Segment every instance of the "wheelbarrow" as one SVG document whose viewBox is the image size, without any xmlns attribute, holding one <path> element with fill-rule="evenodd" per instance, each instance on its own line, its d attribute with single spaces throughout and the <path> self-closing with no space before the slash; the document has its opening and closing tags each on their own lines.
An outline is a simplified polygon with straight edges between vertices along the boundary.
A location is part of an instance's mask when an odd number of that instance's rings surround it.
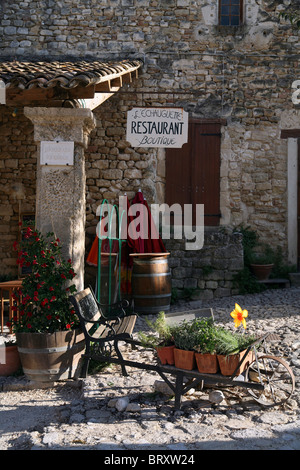
<svg viewBox="0 0 300 470">
<path fill-rule="evenodd" d="M 200 385 L 200 389 L 207 385 L 213 388 L 225 386 L 242 387 L 246 389 L 255 401 L 266 407 L 271 407 L 283 404 L 292 396 L 295 388 L 295 378 L 291 368 L 284 359 L 270 354 L 267 345 L 268 342 L 280 339 L 279 336 L 273 333 L 267 333 L 251 344 L 244 353 L 231 376 L 223 376 L 221 373 L 211 374 L 202 373 L 195 370 L 190 371 L 180 370 L 173 366 L 158 366 L 158 372 L 175 392 L 175 408 L 180 409 L 181 398 L 188 390 Z M 165 371 L 176 376 L 175 387 L 164 375 Z M 243 372 L 236 376 L 236 371 L 244 368 Z M 252 353 L 252 360 L 248 363 L 250 350 Z"/>
</svg>

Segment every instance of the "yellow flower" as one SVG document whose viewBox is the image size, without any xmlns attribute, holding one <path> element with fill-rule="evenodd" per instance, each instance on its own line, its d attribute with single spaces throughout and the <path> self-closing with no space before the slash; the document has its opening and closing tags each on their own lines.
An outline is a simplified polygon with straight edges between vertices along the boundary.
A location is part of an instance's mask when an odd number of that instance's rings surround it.
<svg viewBox="0 0 300 470">
<path fill-rule="evenodd" d="M 244 328 L 246 329 L 246 323 L 245 319 L 248 315 L 248 311 L 246 310 L 242 310 L 242 309 L 236 302 L 235 306 L 235 310 L 230 313 L 232 314 L 230 314 L 234 320 L 235 326 L 236 327 L 237 327 L 242 323 Z"/>
</svg>

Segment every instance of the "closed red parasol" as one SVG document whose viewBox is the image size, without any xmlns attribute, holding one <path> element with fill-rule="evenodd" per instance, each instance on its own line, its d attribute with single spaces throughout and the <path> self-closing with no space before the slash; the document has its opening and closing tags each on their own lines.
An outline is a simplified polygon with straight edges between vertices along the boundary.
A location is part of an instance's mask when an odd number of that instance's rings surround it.
<svg viewBox="0 0 300 470">
<path fill-rule="evenodd" d="M 144 206 L 143 207 L 144 199 L 142 194 L 140 190 L 135 196 L 132 201 L 128 211 L 128 222 L 129 220 L 128 229 L 128 244 L 132 249 L 131 253 L 144 253 L 144 238 L 143 236 L 148 223 L 145 211 L 143 210 Z"/>
<path fill-rule="evenodd" d="M 139 236 L 138 243 L 133 243 L 134 249 L 133 253 L 157 253 L 166 252 L 166 250 L 158 231 L 156 227 L 152 216 L 151 211 L 146 200 L 143 195 L 142 191 L 140 189 L 132 201 L 131 208 L 135 205 L 137 205 L 134 209 L 133 213 L 138 214 L 135 218 L 135 227 L 136 231 Z M 129 239 L 130 234 L 129 232 L 128 237 Z"/>
<path fill-rule="evenodd" d="M 87 264 L 91 265 L 92 266 L 98 266 L 98 240 L 99 242 L 98 236 L 96 236 L 93 243 L 90 251 L 86 260 Z M 100 242 L 102 242 L 101 247 L 101 253 L 104 254 L 108 254 L 110 253 L 110 249 L 109 240 L 105 239 Z M 118 253 L 119 249 L 118 242 L 114 240 L 112 243 L 111 252 L 114 253 Z"/>
</svg>

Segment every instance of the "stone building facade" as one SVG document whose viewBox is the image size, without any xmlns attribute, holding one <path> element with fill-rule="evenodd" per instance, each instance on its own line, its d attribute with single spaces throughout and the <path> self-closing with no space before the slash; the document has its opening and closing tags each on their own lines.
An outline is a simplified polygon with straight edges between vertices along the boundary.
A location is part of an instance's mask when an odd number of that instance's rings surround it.
<svg viewBox="0 0 300 470">
<path fill-rule="evenodd" d="M 140 188 L 149 202 L 162 203 L 166 201 L 166 150 L 161 148 L 133 148 L 126 140 L 127 112 L 133 107 L 180 107 L 188 112 L 190 122 L 218 122 L 220 126 L 219 205 L 220 218 L 214 226 L 207 228 L 207 241 L 215 233 L 215 241 L 211 244 L 210 255 L 201 251 L 188 254 L 178 245 L 181 254 L 170 260 L 175 284 L 179 288 L 198 288 L 209 291 L 209 296 L 227 295 L 233 292 L 232 274 L 243 265 L 241 239 L 233 230 L 241 224 L 249 226 L 258 233 L 262 241 L 282 246 L 286 261 L 295 264 L 298 257 L 297 196 L 298 192 L 296 174 L 298 166 L 297 140 L 300 127 L 299 109 L 291 100 L 293 82 L 299 78 L 299 34 L 288 23 L 277 19 L 283 2 L 267 0 L 243 0 L 240 4 L 242 14 L 239 26 L 219 25 L 220 0 L 81 0 L 60 0 L 12 1 L 0 0 L 0 62 L 6 60 L 29 61 L 100 60 L 107 61 L 138 59 L 143 62 L 138 79 L 122 88 L 93 111 L 97 126 L 90 133 L 89 143 L 85 151 L 86 191 L 86 252 L 93 239 L 97 222 L 96 211 L 103 198 L 115 203 L 125 192 L 130 200 Z M 0 104 L 0 121 L 1 149 L 0 170 L 2 187 L 0 199 L 1 273 L 16 274 L 15 258 L 10 246 L 17 236 L 19 213 L 35 211 L 36 175 L 36 144 L 33 133 L 33 124 L 24 114 L 22 106 L 15 109 Z M 216 250 L 223 250 L 228 247 L 227 261 L 222 268 L 215 261 Z M 191 257 L 197 260 L 193 275 L 189 275 Z M 204 275 L 201 267 L 211 265 L 214 272 Z M 232 262 L 233 251 L 236 261 Z"/>
</svg>

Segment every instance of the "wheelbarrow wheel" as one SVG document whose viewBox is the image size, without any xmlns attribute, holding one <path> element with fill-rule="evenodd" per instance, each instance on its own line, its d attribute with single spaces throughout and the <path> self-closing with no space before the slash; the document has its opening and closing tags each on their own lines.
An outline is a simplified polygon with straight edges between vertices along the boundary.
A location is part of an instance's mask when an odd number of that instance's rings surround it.
<svg viewBox="0 0 300 470">
<path fill-rule="evenodd" d="M 265 388 L 261 391 L 248 388 L 248 391 L 256 401 L 265 406 L 268 407 L 279 405 L 287 401 L 294 392 L 295 384 L 295 378 L 291 369 L 287 363 L 283 359 L 270 355 L 261 355 L 251 363 L 245 372 L 245 381 L 261 383 Z"/>
</svg>

